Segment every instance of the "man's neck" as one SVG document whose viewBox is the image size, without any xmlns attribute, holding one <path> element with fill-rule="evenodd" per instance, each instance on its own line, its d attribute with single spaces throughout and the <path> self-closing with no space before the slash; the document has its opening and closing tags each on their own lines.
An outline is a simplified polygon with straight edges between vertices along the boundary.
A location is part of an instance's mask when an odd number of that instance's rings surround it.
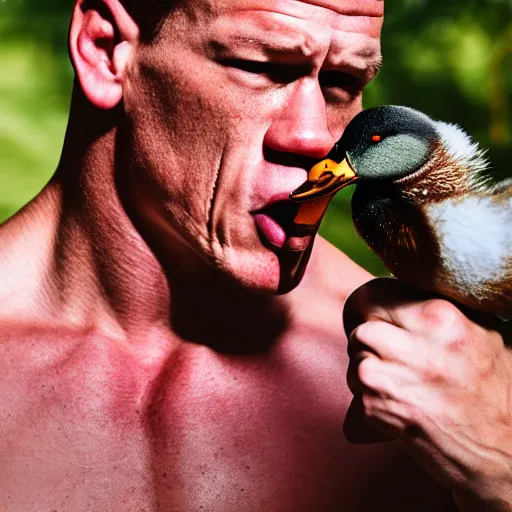
<svg viewBox="0 0 512 512">
<path fill-rule="evenodd" d="M 208 345 L 217 350 L 230 353 L 260 351 L 275 342 L 288 323 L 287 312 L 282 298 L 256 295 L 231 282 L 199 258 L 179 238 L 160 244 L 146 240 L 135 226 L 121 201 L 116 184 L 113 160 L 115 132 L 111 131 L 100 136 L 77 161 L 72 160 L 69 150 L 79 147 L 68 135 L 61 163 L 53 179 L 37 199 L 7 224 L 2 233 L 6 243 L 6 253 L 23 255 L 24 259 L 10 258 L 8 274 L 26 276 L 29 282 L 11 284 L 18 290 L 17 309 L 24 310 L 23 301 L 38 319 L 86 331 L 99 330 L 110 336 L 131 340 L 141 340 L 158 331 L 170 339 Z M 32 269 L 29 275 L 19 270 L 19 266 Z M 157 256 L 163 250 L 167 251 L 165 255 Z"/>
</svg>

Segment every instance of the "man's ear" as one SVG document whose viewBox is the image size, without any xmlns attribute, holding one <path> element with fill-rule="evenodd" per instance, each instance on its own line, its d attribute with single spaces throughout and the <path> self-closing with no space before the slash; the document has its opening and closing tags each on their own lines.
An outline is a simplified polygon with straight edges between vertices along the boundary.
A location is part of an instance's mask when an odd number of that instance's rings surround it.
<svg viewBox="0 0 512 512">
<path fill-rule="evenodd" d="M 123 95 L 123 80 L 126 69 L 130 61 L 133 49 L 139 37 L 139 31 L 136 24 L 118 0 L 77 0 L 72 17 L 69 34 L 69 50 L 75 71 L 85 95 L 92 104 L 103 109 L 111 109 L 119 103 Z"/>
</svg>

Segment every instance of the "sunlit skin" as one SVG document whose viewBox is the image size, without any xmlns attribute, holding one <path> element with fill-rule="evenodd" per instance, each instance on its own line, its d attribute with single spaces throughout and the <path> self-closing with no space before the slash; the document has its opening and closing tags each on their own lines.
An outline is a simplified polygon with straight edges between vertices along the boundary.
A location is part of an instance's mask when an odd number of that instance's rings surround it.
<svg viewBox="0 0 512 512">
<path fill-rule="evenodd" d="M 70 52 L 77 78 L 63 153 L 55 176 L 39 196 L 0 230 L 0 351 L 4 363 L 0 378 L 0 446 L 4 461 L 0 466 L 0 501 L 14 511 L 105 511 L 320 512 L 381 510 L 406 511 L 455 511 L 451 490 L 455 481 L 428 458 L 419 457 L 428 474 L 398 441 L 364 446 L 349 444 L 342 432 L 343 421 L 353 397 L 344 377 L 350 366 L 341 310 L 346 297 L 372 277 L 318 236 L 302 283 L 286 295 L 275 294 L 291 271 L 281 232 L 261 210 L 274 201 L 284 199 L 303 182 L 312 163 L 325 157 L 352 117 L 360 110 L 362 89 L 373 78 L 380 61 L 379 37 L 384 6 L 379 0 L 345 1 L 194 0 L 165 20 L 159 37 L 151 44 L 140 44 L 138 28 L 117 0 L 104 0 L 104 10 L 78 1 L 70 29 Z M 380 297 L 367 297 L 350 317 L 349 333 L 363 324 L 374 302 L 388 315 L 403 307 Z M 401 331 L 405 345 L 421 335 L 409 329 L 427 330 L 421 304 L 408 304 Z M 466 327 L 465 339 L 476 347 L 500 347 L 497 334 L 483 331 L 462 316 L 457 321 Z M 371 441 L 376 432 L 356 416 L 356 430 L 364 441 Z M 426 357 L 435 358 L 436 339 L 421 348 Z M 441 409 L 453 406 L 444 398 L 431 399 Z"/>
</svg>

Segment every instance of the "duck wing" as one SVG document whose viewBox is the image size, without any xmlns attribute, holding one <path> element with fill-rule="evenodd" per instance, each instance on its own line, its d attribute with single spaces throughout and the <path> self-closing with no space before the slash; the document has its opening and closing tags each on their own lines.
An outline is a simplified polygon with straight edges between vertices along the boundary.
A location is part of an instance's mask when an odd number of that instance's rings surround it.
<svg viewBox="0 0 512 512">
<path fill-rule="evenodd" d="M 504 318 L 512 319 L 512 179 L 487 188 L 486 193 L 471 195 L 447 200 L 427 207 L 427 216 L 433 231 L 437 235 L 440 264 L 435 285 L 437 291 L 477 310 L 488 312 Z"/>
</svg>

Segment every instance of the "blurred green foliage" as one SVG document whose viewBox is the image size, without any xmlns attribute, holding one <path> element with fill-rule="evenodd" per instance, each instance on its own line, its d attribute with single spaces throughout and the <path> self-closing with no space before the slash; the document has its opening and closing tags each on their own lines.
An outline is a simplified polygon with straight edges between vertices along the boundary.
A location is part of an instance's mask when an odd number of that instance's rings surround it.
<svg viewBox="0 0 512 512">
<path fill-rule="evenodd" d="M 503 175 L 510 175 L 509 163 L 512 141 L 510 122 L 512 111 L 512 0 L 388 0 L 383 38 L 384 67 L 378 77 L 369 88 L 365 98 L 365 107 L 381 104 L 405 104 L 424 111 L 435 118 L 460 124 L 484 147 L 488 147 L 493 167 Z M 0 221 L 4 220 L 33 197 L 50 177 L 57 164 L 63 140 L 72 81 L 72 72 L 67 55 L 67 30 L 72 0 L 0 0 Z M 322 226 L 323 234 L 358 262 L 375 273 L 383 274 L 382 266 L 355 234 L 349 216 L 350 191 L 342 191 L 333 202 Z"/>
</svg>

